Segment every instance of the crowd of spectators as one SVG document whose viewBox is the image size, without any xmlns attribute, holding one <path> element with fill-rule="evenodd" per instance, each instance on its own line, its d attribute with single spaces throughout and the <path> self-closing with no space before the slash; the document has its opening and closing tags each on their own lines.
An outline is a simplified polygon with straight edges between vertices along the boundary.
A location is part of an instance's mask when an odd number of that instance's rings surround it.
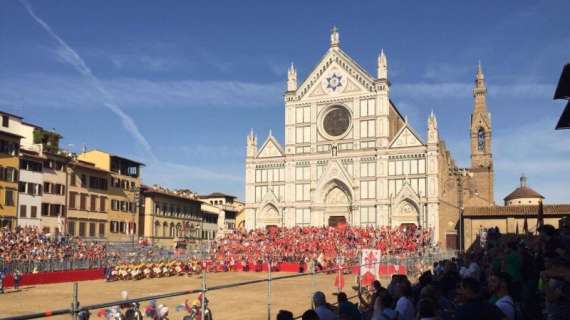
<svg viewBox="0 0 570 320">
<path fill-rule="evenodd" d="M 100 259 L 107 256 L 106 246 L 102 244 L 84 242 L 80 239 L 61 237 L 52 237 L 44 233 L 38 227 L 18 227 L 13 231 L 7 228 L 0 228 L 0 260 L 6 263 L 17 261 L 34 261 L 59 260 L 68 258 L 81 259 Z"/>
<path fill-rule="evenodd" d="M 402 257 L 416 254 L 429 248 L 433 248 L 431 229 L 421 228 L 411 225 L 394 228 L 388 227 L 368 227 L 364 228 L 347 226 L 335 227 L 297 227 L 289 228 L 271 227 L 267 229 L 259 229 L 246 232 L 242 230 L 236 230 L 226 234 L 214 242 L 211 253 L 211 258 L 216 261 L 221 261 L 226 264 L 232 265 L 236 262 L 246 261 L 250 262 L 265 261 L 269 257 L 272 262 L 280 263 L 286 262 L 303 264 L 315 259 L 321 268 L 332 267 L 339 255 L 345 262 L 356 261 L 360 249 L 379 249 L 383 255 L 389 255 L 395 257 Z"/>
<path fill-rule="evenodd" d="M 337 294 L 338 304 L 334 306 L 327 302 L 322 292 L 316 292 L 313 297 L 313 308 L 303 314 L 302 319 L 317 320 L 410 320 L 414 319 L 465 320 L 485 319 L 517 320 L 540 319 L 553 320 L 570 319 L 570 229 L 568 219 L 562 219 L 559 230 L 550 225 L 542 226 L 539 230 L 539 235 L 502 235 L 496 227 L 490 230 L 484 246 L 475 245 L 465 254 L 455 258 L 434 263 L 432 270 L 424 272 L 414 284 L 406 275 L 394 275 L 389 283 L 384 288 L 378 280 L 374 282 L 371 289 L 364 293 L 358 292 L 359 304 L 348 301 L 346 293 Z M 292 319 L 289 312 L 283 311 L 277 315 L 277 320 L 287 320 Z"/>
</svg>

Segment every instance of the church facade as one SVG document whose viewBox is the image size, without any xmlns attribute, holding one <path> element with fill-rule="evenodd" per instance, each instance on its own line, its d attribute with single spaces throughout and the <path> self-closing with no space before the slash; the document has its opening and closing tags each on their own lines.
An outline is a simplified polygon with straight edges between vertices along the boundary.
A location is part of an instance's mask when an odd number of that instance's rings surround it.
<svg viewBox="0 0 570 320">
<path fill-rule="evenodd" d="M 378 55 L 376 77 L 369 73 L 341 49 L 338 30 L 332 29 L 329 48 L 315 68 L 302 83 L 298 83 L 296 69 L 292 64 L 288 72 L 287 90 L 284 94 L 285 120 L 285 140 L 282 145 L 271 133 L 260 145 L 253 131 L 248 135 L 245 170 L 245 225 L 247 229 L 261 228 L 269 226 L 323 226 L 341 223 L 363 226 L 374 226 L 413 224 L 434 229 L 435 241 L 449 247 L 457 236 L 458 217 L 464 205 L 493 204 L 493 180 L 490 115 L 487 111 L 485 99 L 486 92 L 482 70 L 478 70 L 474 92 L 475 102 L 470 133 L 472 142 L 472 169 L 458 169 L 439 134 L 436 116 L 432 112 L 428 118 L 425 139 L 413 128 L 391 100 L 387 58 L 383 51 Z"/>
</svg>

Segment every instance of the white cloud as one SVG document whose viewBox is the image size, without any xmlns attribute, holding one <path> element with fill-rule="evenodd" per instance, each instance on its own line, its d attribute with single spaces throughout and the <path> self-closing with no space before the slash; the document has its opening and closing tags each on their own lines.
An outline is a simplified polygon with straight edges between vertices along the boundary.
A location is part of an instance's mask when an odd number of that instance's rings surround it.
<svg viewBox="0 0 570 320">
<path fill-rule="evenodd" d="M 439 83 L 425 82 L 419 82 L 417 83 L 404 83 L 391 87 L 394 93 L 403 97 L 416 98 L 434 98 L 438 99 L 453 98 L 458 98 L 463 99 L 472 95 L 473 84 L 460 82 L 443 82 Z M 551 98 L 554 90 L 553 84 L 535 83 L 516 83 L 514 84 L 494 84 L 488 87 L 489 96 L 496 97 L 529 99 L 530 98 Z"/>
<path fill-rule="evenodd" d="M 196 108 L 211 107 L 254 108 L 274 106 L 281 103 L 282 83 L 261 84 L 236 81 L 212 80 L 205 81 L 193 80 L 181 80 L 159 81 L 136 78 L 117 78 L 115 79 L 100 79 L 101 83 L 120 105 L 125 109 L 134 108 L 160 109 L 165 108 Z M 98 93 L 89 86 L 89 81 L 77 76 L 71 76 L 35 74 L 26 74 L 0 78 L 0 103 L 5 105 L 34 108 L 102 108 L 101 98 Z"/>
</svg>

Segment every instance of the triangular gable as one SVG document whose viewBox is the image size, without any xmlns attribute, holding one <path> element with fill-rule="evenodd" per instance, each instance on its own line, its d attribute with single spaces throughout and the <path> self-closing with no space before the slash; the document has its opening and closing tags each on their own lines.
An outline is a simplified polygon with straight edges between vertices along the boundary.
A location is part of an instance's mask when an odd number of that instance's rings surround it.
<svg viewBox="0 0 570 320">
<path fill-rule="evenodd" d="M 321 87 L 325 77 L 329 77 L 335 69 L 342 73 L 347 79 L 342 79 L 347 82 L 342 84 L 347 88 L 342 88 L 343 92 L 350 93 L 361 91 L 373 92 L 375 89 L 374 78 L 362 67 L 339 48 L 330 50 L 324 55 L 316 66 L 299 87 L 296 92 L 297 99 L 306 96 L 315 97 L 327 94 Z"/>
<path fill-rule="evenodd" d="M 395 136 L 393 140 L 390 145 L 390 148 L 410 147 L 419 146 L 423 146 L 424 144 L 421 138 L 408 124 L 405 124 Z"/>
<path fill-rule="evenodd" d="M 346 170 L 342 164 L 337 160 L 330 160 L 322 173 L 317 184 L 317 190 L 324 190 L 327 185 L 328 184 L 336 180 L 341 182 L 347 186 L 348 188 L 352 188 L 352 184 L 350 174 Z M 348 191 L 352 194 L 351 190 L 346 190 Z"/>
<path fill-rule="evenodd" d="M 275 138 L 271 135 L 270 135 L 260 149 L 257 155 L 257 158 L 281 157 L 284 155 L 283 149 L 281 147 Z"/>
<path fill-rule="evenodd" d="M 418 202 L 420 201 L 418 194 L 413 189 L 408 179 L 405 179 L 399 192 L 398 193 L 394 198 L 396 202 L 400 202 L 405 200 L 408 199 L 413 201 L 417 203 Z"/>
</svg>

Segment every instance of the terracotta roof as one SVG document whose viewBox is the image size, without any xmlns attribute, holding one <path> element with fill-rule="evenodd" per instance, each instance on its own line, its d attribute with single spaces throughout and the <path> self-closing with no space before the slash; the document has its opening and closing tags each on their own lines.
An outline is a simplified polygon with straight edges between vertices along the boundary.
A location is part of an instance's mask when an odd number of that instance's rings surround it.
<svg viewBox="0 0 570 320">
<path fill-rule="evenodd" d="M 225 194 L 220 192 L 214 192 L 207 195 L 202 195 L 198 197 L 203 198 L 217 198 L 221 197 L 228 198 L 237 198 L 237 197 L 230 195 Z"/>
<path fill-rule="evenodd" d="M 536 216 L 538 212 L 538 205 L 520 205 L 515 206 L 496 206 L 474 207 L 464 207 L 463 217 L 476 216 Z M 543 207 L 545 215 L 570 215 L 570 204 L 544 204 Z"/>
<path fill-rule="evenodd" d="M 529 198 L 539 198 L 544 199 L 544 197 L 540 194 L 529 187 L 525 186 L 521 186 L 516 189 L 511 193 L 504 198 L 505 201 L 509 201 L 514 199 Z"/>
<path fill-rule="evenodd" d="M 142 186 L 141 189 L 143 193 L 143 194 L 147 195 L 156 194 L 166 196 L 173 198 L 189 201 L 199 202 L 199 200 L 182 194 L 180 194 L 166 190 L 163 190 L 151 187 L 146 186 Z"/>
</svg>

